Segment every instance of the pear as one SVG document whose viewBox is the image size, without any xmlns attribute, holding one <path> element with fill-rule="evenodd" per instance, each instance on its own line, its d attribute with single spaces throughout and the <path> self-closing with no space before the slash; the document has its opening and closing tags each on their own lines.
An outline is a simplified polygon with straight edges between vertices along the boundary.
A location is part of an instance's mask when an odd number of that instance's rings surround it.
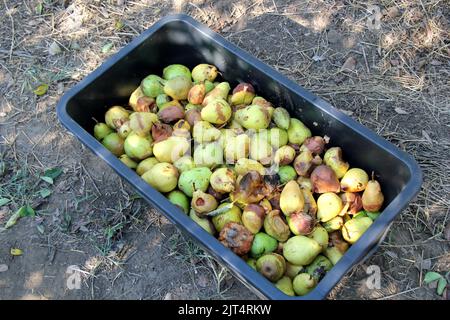
<svg viewBox="0 0 450 320">
<path fill-rule="evenodd" d="M 372 180 L 368 182 L 362 196 L 362 203 L 364 210 L 368 211 L 369 212 L 376 212 L 380 210 L 382 206 L 384 201 L 384 197 L 381 191 L 381 187 L 378 181 L 372 178 Z"/>
<path fill-rule="evenodd" d="M 168 200 L 175 205 L 180 208 L 183 212 L 187 214 L 189 211 L 189 201 L 186 195 L 182 192 L 178 190 L 172 190 L 167 196 Z"/>
<path fill-rule="evenodd" d="M 303 266 L 299 265 L 295 265 L 287 261 L 286 264 L 286 269 L 285 276 L 289 277 L 290 279 L 294 279 L 297 275 L 303 271 Z"/>
<path fill-rule="evenodd" d="M 290 116 L 288 112 L 285 108 L 279 107 L 278 107 L 274 109 L 273 114 L 272 116 L 273 120 L 277 126 L 278 127 L 285 130 L 288 130 L 290 125 L 290 120 L 291 120 Z"/>
<path fill-rule="evenodd" d="M 152 155 L 152 143 L 153 141 L 150 135 L 145 136 L 141 136 L 133 132 L 129 134 L 125 140 L 124 144 L 124 148 L 125 152 L 130 158 L 140 160 L 147 158 Z"/>
<path fill-rule="evenodd" d="M 211 125 L 209 122 L 205 121 L 199 121 L 194 124 L 193 129 L 193 137 L 195 141 L 195 142 L 200 143 L 211 142 L 219 139 L 221 135 L 221 134 L 220 130 Z"/>
<path fill-rule="evenodd" d="M 301 151 L 305 150 L 309 150 L 313 155 L 318 155 L 322 154 L 323 151 L 326 143 L 327 143 L 329 138 L 326 137 L 324 138 L 320 136 L 314 136 L 306 139 L 301 147 Z"/>
<path fill-rule="evenodd" d="M 158 118 L 164 123 L 171 123 L 179 120 L 184 118 L 185 116 L 184 108 L 181 105 L 169 103 L 165 104 L 159 111 L 158 114 Z"/>
<path fill-rule="evenodd" d="M 325 222 L 330 220 L 337 216 L 341 211 L 343 207 L 342 201 L 339 196 L 332 192 L 328 192 L 320 195 L 317 201 L 318 210 L 317 217 L 321 222 Z"/>
<path fill-rule="evenodd" d="M 347 212 L 350 214 L 355 214 L 360 211 L 363 207 L 361 195 L 358 193 L 345 192 L 340 195 L 341 198 L 344 206 L 347 206 Z"/>
<path fill-rule="evenodd" d="M 241 256 L 246 255 L 250 250 L 254 236 L 251 232 L 248 231 L 245 227 L 238 223 L 234 222 L 228 222 L 223 228 L 220 232 L 218 239 L 224 246 L 232 250 L 236 255 Z"/>
<path fill-rule="evenodd" d="M 265 108 L 258 105 L 250 105 L 246 107 L 238 110 L 237 110 L 235 114 L 235 120 L 245 128 L 250 129 L 256 130 L 265 129 L 269 126 L 271 120 L 270 115 Z"/>
<path fill-rule="evenodd" d="M 185 119 L 190 125 L 192 128 L 195 124 L 195 123 L 202 120 L 201 117 L 201 112 L 197 109 L 186 109 L 185 115 Z"/>
<path fill-rule="evenodd" d="M 265 216 L 265 211 L 263 207 L 257 204 L 249 204 L 245 206 L 245 207 L 242 214 L 242 222 L 245 227 L 251 232 L 256 235 L 259 232 L 263 225 Z"/>
<path fill-rule="evenodd" d="M 204 83 L 198 83 L 193 86 L 190 90 L 188 94 L 188 98 L 189 103 L 196 105 L 200 105 L 203 101 L 204 98 L 206 94 L 206 87 Z"/>
<path fill-rule="evenodd" d="M 340 192 L 340 185 L 335 173 L 331 168 L 325 165 L 319 165 L 311 172 L 310 179 L 313 185 L 313 192 L 317 193 L 336 192 Z"/>
<path fill-rule="evenodd" d="M 286 216 L 290 216 L 291 214 L 300 212 L 304 209 L 305 202 L 303 194 L 299 186 L 295 180 L 290 180 L 284 187 L 281 193 L 280 200 L 280 207 L 282 211 Z"/>
<path fill-rule="evenodd" d="M 195 190 L 200 190 L 206 192 L 209 185 L 210 178 L 212 174 L 211 169 L 204 167 L 200 167 L 198 168 L 194 168 L 182 172 L 178 181 L 178 185 L 179 189 L 185 193 L 188 197 L 192 197 Z"/>
<path fill-rule="evenodd" d="M 305 202 L 304 210 L 303 211 L 314 217 L 315 217 L 318 209 L 316 201 L 311 191 L 308 189 L 301 188 Z"/>
<path fill-rule="evenodd" d="M 248 105 L 253 102 L 252 101 L 255 96 L 255 91 L 252 85 L 248 83 L 240 83 L 233 89 L 231 99 L 231 104 L 234 105 Z"/>
<path fill-rule="evenodd" d="M 301 188 L 309 191 L 312 192 L 313 188 L 313 186 L 311 180 L 308 178 L 300 176 L 300 177 L 297 178 L 297 182 Z"/>
<path fill-rule="evenodd" d="M 336 265 L 343 255 L 343 253 L 339 251 L 336 247 L 329 247 L 325 249 L 324 254 L 330 261 L 333 265 Z"/>
<path fill-rule="evenodd" d="M 332 147 L 325 152 L 324 159 L 325 164 L 329 166 L 335 173 L 338 179 L 342 178 L 348 170 L 349 168 L 349 163 L 342 160 L 342 149 L 339 147 Z"/>
<path fill-rule="evenodd" d="M 192 71 L 192 77 L 195 82 L 203 82 L 203 81 L 211 83 L 215 80 L 218 74 L 219 73 L 217 69 L 214 65 L 206 64 L 200 64 L 196 66 L 195 66 Z"/>
<path fill-rule="evenodd" d="M 328 247 L 329 237 L 327 230 L 319 224 L 314 228 L 314 230 L 307 236 L 310 238 L 314 239 L 322 247 L 322 251 L 323 251 Z"/>
<path fill-rule="evenodd" d="M 129 117 L 130 121 L 129 125 L 132 131 L 137 134 L 143 136 L 150 134 L 150 130 L 152 129 L 153 124 L 159 122 L 158 120 L 158 116 L 156 114 L 148 112 L 134 112 Z"/>
<path fill-rule="evenodd" d="M 315 258 L 322 250 L 321 246 L 318 242 L 311 238 L 302 235 L 298 235 L 290 238 L 283 246 L 283 254 L 287 261 L 293 264 L 297 265 L 301 265 L 305 266 L 311 263 Z"/>
<path fill-rule="evenodd" d="M 294 278 L 293 283 L 293 288 L 295 292 L 298 296 L 303 296 L 307 294 L 312 291 L 315 287 L 317 283 L 315 279 L 310 274 L 306 273 L 301 273 Z"/>
<path fill-rule="evenodd" d="M 119 157 L 119 158 L 121 162 L 122 162 L 128 167 L 132 169 L 136 169 L 137 165 L 137 163 L 128 156 L 129 155 L 124 154 Z"/>
<path fill-rule="evenodd" d="M 229 136 L 228 140 L 225 137 L 223 141 L 224 153 L 225 159 L 228 164 L 232 164 L 240 159 L 244 159 L 248 157 L 249 153 L 250 143 L 250 138 L 245 134 L 241 134 L 236 136 L 232 136 L 228 133 L 228 129 L 226 134 L 221 136 Z"/>
<path fill-rule="evenodd" d="M 143 160 L 138 163 L 136 170 L 137 174 L 141 176 L 146 172 L 150 170 L 156 163 L 160 163 L 159 162 L 155 157 L 150 157 L 148 158 Z"/>
<path fill-rule="evenodd" d="M 307 214 L 300 212 L 298 213 L 293 213 L 289 216 L 287 217 L 287 221 L 289 226 L 292 233 L 296 235 L 307 235 L 311 233 L 314 228 L 316 222 L 314 218 L 311 216 Z"/>
<path fill-rule="evenodd" d="M 279 178 L 281 184 L 284 184 L 297 178 L 297 174 L 295 170 L 292 166 L 288 165 L 284 165 L 284 166 L 279 167 L 277 174 Z"/>
<path fill-rule="evenodd" d="M 218 142 L 213 142 L 211 143 L 201 144 L 196 147 L 193 156 L 195 165 L 201 167 L 207 167 L 211 168 L 217 165 L 223 164 L 223 150 Z"/>
<path fill-rule="evenodd" d="M 177 76 L 166 81 L 166 82 L 164 86 L 164 93 L 172 98 L 172 99 L 177 100 L 186 100 L 188 96 L 188 94 L 192 86 L 192 83 L 190 79 L 183 76 Z"/>
<path fill-rule="evenodd" d="M 141 89 L 145 96 L 155 98 L 160 94 L 164 93 L 163 89 L 165 82 L 165 80 L 155 75 L 150 75 L 148 76 L 142 80 L 141 85 Z"/>
<path fill-rule="evenodd" d="M 178 170 L 181 173 L 188 170 L 195 168 L 195 164 L 193 159 L 191 156 L 187 155 L 184 156 L 178 159 L 173 163 L 174 165 Z"/>
<path fill-rule="evenodd" d="M 213 173 L 210 179 L 210 183 L 213 189 L 218 192 L 223 193 L 229 193 L 234 191 L 235 189 L 236 176 L 234 171 L 232 169 L 226 168 L 217 168 Z"/>
<path fill-rule="evenodd" d="M 369 178 L 366 172 L 363 170 L 359 168 L 353 168 L 349 170 L 348 170 L 342 178 L 341 181 L 341 189 L 346 192 L 358 192 L 363 191 L 366 187 L 368 183 Z"/>
<path fill-rule="evenodd" d="M 169 102 L 170 102 L 170 97 L 167 95 L 163 93 L 161 94 L 160 94 L 156 97 L 156 101 L 155 101 L 158 108 L 159 109 L 161 109 L 163 105 Z"/>
<path fill-rule="evenodd" d="M 342 228 L 342 234 L 344 239 L 351 244 L 354 244 L 370 226 L 373 222 L 369 217 L 361 217 L 363 218 L 352 219 L 346 222 Z"/>
<path fill-rule="evenodd" d="M 308 176 L 312 167 L 313 161 L 313 155 L 310 150 L 304 150 L 296 157 L 293 164 L 296 171 L 299 176 Z"/>
<path fill-rule="evenodd" d="M 234 169 L 235 169 L 236 174 L 243 176 L 249 172 L 250 171 L 257 171 L 260 175 L 264 175 L 266 170 L 262 164 L 257 161 L 251 159 L 241 158 L 237 160 L 236 164 Z"/>
<path fill-rule="evenodd" d="M 294 159 L 296 154 L 295 149 L 290 146 L 286 145 L 283 145 L 285 146 L 281 146 L 278 150 L 276 150 L 274 157 L 274 163 L 276 164 L 283 165 L 287 165 L 291 163 Z"/>
<path fill-rule="evenodd" d="M 216 99 L 212 100 L 201 110 L 201 114 L 202 120 L 207 121 L 210 123 L 220 125 L 226 123 L 230 119 L 232 112 L 231 108 L 225 100 L 221 98 Z"/>
<path fill-rule="evenodd" d="M 241 215 L 242 217 L 241 211 L 238 206 L 233 205 L 230 209 L 213 217 L 212 218 L 212 222 L 214 225 L 216 230 L 220 232 L 228 222 L 233 222 L 237 223 L 242 224 Z M 220 208 L 218 209 L 231 205 L 228 203 L 223 203 L 217 207 Z"/>
<path fill-rule="evenodd" d="M 290 124 L 288 130 L 287 129 L 288 135 L 289 143 L 301 145 L 306 139 L 312 135 L 310 129 L 305 126 L 300 120 L 293 118 L 290 119 Z"/>
<path fill-rule="evenodd" d="M 178 176 L 178 172 L 176 168 L 172 164 L 168 163 L 157 163 L 148 171 L 142 175 L 142 178 L 149 184 L 157 190 L 161 192 L 169 192 L 173 190 L 177 185 Z"/>
<path fill-rule="evenodd" d="M 266 165 L 270 164 L 272 159 L 272 147 L 269 143 L 266 135 L 262 134 L 254 134 L 250 140 L 250 158 L 260 162 L 261 164 Z"/>
<path fill-rule="evenodd" d="M 96 139 L 101 141 L 104 138 L 109 134 L 113 132 L 113 131 L 109 126 L 104 123 L 100 123 L 99 121 L 94 127 L 94 136 Z"/>
<path fill-rule="evenodd" d="M 306 273 L 310 274 L 316 281 L 320 281 L 325 275 L 328 271 L 330 271 L 333 266 L 332 262 L 329 259 L 322 255 L 318 255 L 314 260 L 306 269 Z"/>
<path fill-rule="evenodd" d="M 216 209 L 218 205 L 217 200 L 211 195 L 200 190 L 197 190 L 193 192 L 193 196 L 191 202 L 191 206 L 197 213 L 202 214 L 210 212 Z"/>
<path fill-rule="evenodd" d="M 281 255 L 274 253 L 270 253 L 265 255 L 264 255 L 258 259 L 256 263 L 257 271 L 259 272 L 270 281 L 275 282 L 282 278 L 285 272 L 286 268 L 286 263 L 285 259 Z"/>
<path fill-rule="evenodd" d="M 344 220 L 341 216 L 337 216 L 323 223 L 322 224 L 322 225 L 325 229 L 328 232 L 332 232 L 338 230 L 340 230 L 344 224 Z"/>
<path fill-rule="evenodd" d="M 117 129 L 124 123 L 129 120 L 129 113 L 127 110 L 120 106 L 112 106 L 105 114 L 105 122 L 109 127 L 113 129 Z"/>
<path fill-rule="evenodd" d="M 157 160 L 161 162 L 167 162 L 172 163 L 174 162 L 186 154 L 190 149 L 190 144 L 188 140 L 183 137 L 171 136 L 165 140 L 158 142 L 153 145 L 153 153 Z"/>
<path fill-rule="evenodd" d="M 263 232 L 258 232 L 260 233 L 256 233 L 254 238 L 250 252 L 250 255 L 255 258 L 258 258 L 265 254 L 273 252 L 277 249 L 278 245 L 278 241 L 272 237 Z"/>
<path fill-rule="evenodd" d="M 256 270 L 256 260 L 252 258 L 248 258 L 246 261 L 246 262 L 249 266 L 255 270 Z"/>
<path fill-rule="evenodd" d="M 267 214 L 264 221 L 264 228 L 267 234 L 271 236 L 281 242 L 285 241 L 289 238 L 290 232 L 289 227 L 285 221 L 281 216 L 279 210 L 273 210 Z"/>
<path fill-rule="evenodd" d="M 173 78 L 182 76 L 190 80 L 191 78 L 191 73 L 189 69 L 185 66 L 180 64 L 173 64 L 168 66 L 163 69 L 163 78 L 167 80 L 173 79 Z"/>
<path fill-rule="evenodd" d="M 288 135 L 286 130 L 278 128 L 279 127 L 273 127 L 268 130 L 268 140 L 271 145 L 276 149 L 280 148 L 288 144 Z"/>
<path fill-rule="evenodd" d="M 288 277 L 287 276 L 283 276 L 282 278 L 277 281 L 275 285 L 278 289 L 284 293 L 289 296 L 295 296 L 295 294 L 293 288 L 292 280 Z"/>
<path fill-rule="evenodd" d="M 207 217 L 202 217 L 198 216 L 194 209 L 191 209 L 189 214 L 190 218 L 196 222 L 198 224 L 206 231 L 212 235 L 213 235 L 217 232 L 216 231 L 213 224 L 212 223 Z"/>
<path fill-rule="evenodd" d="M 207 106 L 210 102 L 216 99 L 220 98 L 226 101 L 228 96 L 228 94 L 231 88 L 228 82 L 221 82 L 213 89 L 207 94 L 203 100 L 202 105 L 203 107 Z"/>
<path fill-rule="evenodd" d="M 118 135 L 124 139 L 126 139 L 126 138 L 132 131 L 130 124 L 130 121 L 125 121 L 117 130 Z"/>
<path fill-rule="evenodd" d="M 258 105 L 264 108 L 269 114 L 271 118 L 274 112 L 274 108 L 271 103 L 264 98 L 259 96 L 255 96 L 250 104 Z"/>
</svg>

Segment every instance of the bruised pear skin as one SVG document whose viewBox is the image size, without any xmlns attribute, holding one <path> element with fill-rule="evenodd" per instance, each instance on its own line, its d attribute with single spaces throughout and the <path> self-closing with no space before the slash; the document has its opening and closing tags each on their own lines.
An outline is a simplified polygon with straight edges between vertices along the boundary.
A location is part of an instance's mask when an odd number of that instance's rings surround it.
<svg viewBox="0 0 450 320">
<path fill-rule="evenodd" d="M 353 214 L 353 215 L 360 211 L 363 207 L 362 199 L 360 194 L 358 193 L 345 192 L 340 195 L 340 197 L 343 203 L 343 205 L 348 207 L 347 211 L 349 214 Z"/>
<path fill-rule="evenodd" d="M 314 218 L 307 214 L 301 212 L 299 213 L 294 213 L 287 217 L 288 224 L 293 234 L 298 235 L 306 235 L 310 234 L 313 230 L 316 222 Z"/>
<path fill-rule="evenodd" d="M 314 137 L 310 137 L 305 140 L 302 146 L 303 147 L 307 149 L 314 155 L 321 155 L 323 152 L 326 142 L 326 141 L 323 137 L 319 136 L 312 136 Z"/>
<path fill-rule="evenodd" d="M 248 204 L 244 209 L 241 217 L 243 225 L 251 232 L 254 234 L 258 233 L 262 227 L 264 222 L 265 215 L 265 211 L 263 207 L 257 204 Z"/>
<path fill-rule="evenodd" d="M 255 96 L 255 91 L 252 85 L 248 83 L 240 83 L 233 89 L 231 99 L 231 104 L 234 105 L 247 105 L 251 104 L 253 99 Z"/>
<path fill-rule="evenodd" d="M 236 255 L 242 256 L 246 254 L 250 251 L 254 236 L 251 232 L 242 225 L 238 223 L 234 222 L 228 222 L 223 228 L 220 232 L 218 240 L 226 247 L 230 248 Z"/>
<path fill-rule="evenodd" d="M 211 195 L 200 190 L 196 190 L 195 192 L 194 190 L 193 196 L 191 202 L 191 206 L 197 213 L 202 214 L 210 212 L 216 209 L 218 205 L 217 200 Z"/>
<path fill-rule="evenodd" d="M 195 84 L 190 90 L 188 94 L 188 101 L 193 104 L 198 105 L 202 103 L 204 98 L 206 94 L 206 87 L 204 83 L 198 83 L 200 84 Z"/>
<path fill-rule="evenodd" d="M 259 272 L 270 281 L 275 282 L 282 278 L 285 272 L 286 268 L 286 262 L 283 256 L 275 253 L 271 253 L 264 255 L 258 259 L 256 263 L 257 271 Z"/>
<path fill-rule="evenodd" d="M 289 227 L 285 221 L 281 216 L 279 210 L 273 210 L 267 214 L 264 221 L 264 228 L 267 234 L 268 234 L 279 241 L 282 242 L 286 241 L 289 237 L 290 233 Z"/>
<path fill-rule="evenodd" d="M 366 187 L 369 180 L 367 173 L 363 170 L 359 168 L 353 168 L 349 170 L 348 170 L 342 178 L 340 183 L 342 191 L 349 192 L 358 192 L 363 191 Z"/>
<path fill-rule="evenodd" d="M 382 206 L 384 201 L 384 197 L 381 191 L 381 187 L 378 181 L 374 180 L 370 180 L 372 181 L 369 181 L 363 193 L 362 198 L 362 205 L 364 209 L 365 210 L 369 212 L 376 212 L 380 210 Z"/>
<path fill-rule="evenodd" d="M 218 74 L 219 73 L 217 68 L 213 65 L 207 64 L 200 64 L 196 66 L 195 66 L 192 71 L 192 77 L 195 82 L 205 82 L 203 81 L 213 82 L 216 78 Z"/>
<path fill-rule="evenodd" d="M 311 172 L 310 179 L 313 185 L 313 192 L 318 193 L 334 192 L 336 193 L 340 191 L 340 186 L 339 181 L 334 171 L 329 167 L 325 165 L 319 165 Z"/>
<path fill-rule="evenodd" d="M 333 169 L 338 179 L 342 178 L 348 170 L 349 168 L 349 163 L 344 161 L 342 155 L 342 149 L 339 147 L 333 147 L 329 149 L 325 153 L 324 157 L 324 161 L 326 165 Z"/>
</svg>

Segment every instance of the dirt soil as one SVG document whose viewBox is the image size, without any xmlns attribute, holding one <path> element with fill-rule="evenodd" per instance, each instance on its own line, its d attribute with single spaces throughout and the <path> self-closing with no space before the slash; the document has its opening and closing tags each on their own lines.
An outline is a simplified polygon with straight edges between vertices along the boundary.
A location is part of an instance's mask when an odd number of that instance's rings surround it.
<svg viewBox="0 0 450 320">
<path fill-rule="evenodd" d="M 431 270 L 444 274 L 450 270 L 449 236 L 450 180 L 450 8 L 448 1 L 434 0 L 368 1 L 379 9 L 379 22 L 365 1 L 320 0 L 298 1 L 222 1 L 180 0 L 160 2 L 151 0 L 71 1 L 23 1 L 1 0 L 0 6 L 0 199 L 9 199 L 0 208 L 0 226 L 4 226 L 18 209 L 28 205 L 31 209 L 10 228 L 0 230 L 0 299 L 258 299 L 254 294 L 193 243 L 182 236 L 176 228 L 135 194 L 132 188 L 64 129 L 57 120 L 55 106 L 61 95 L 160 18 L 171 13 L 187 13 L 349 115 L 415 157 L 423 170 L 424 182 L 420 194 L 397 218 L 381 247 L 373 257 L 353 269 L 329 295 L 329 299 L 441 299 L 433 286 L 423 285 L 424 274 Z M 367 267 L 376 264 L 381 268 L 381 288 L 369 289 Z M 11 249 L 21 249 L 20 255 L 13 255 Z"/>
</svg>

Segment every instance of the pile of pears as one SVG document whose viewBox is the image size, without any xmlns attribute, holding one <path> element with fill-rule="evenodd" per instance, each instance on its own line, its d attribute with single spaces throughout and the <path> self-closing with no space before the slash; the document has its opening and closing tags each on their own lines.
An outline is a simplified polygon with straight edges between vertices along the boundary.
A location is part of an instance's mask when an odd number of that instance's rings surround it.
<svg viewBox="0 0 450 320">
<path fill-rule="evenodd" d="M 270 281 L 285 294 L 302 296 L 308 294 L 370 226 L 379 215 L 384 199 L 379 182 L 360 168 L 352 168 L 344 159 L 342 149 L 338 146 L 328 147 L 330 137 L 314 136 L 301 120 L 293 117 L 282 107 L 277 107 L 264 98 L 256 95 L 253 85 L 249 83 L 238 83 L 232 90 L 228 81 L 217 81 L 222 75 L 214 65 L 200 64 L 191 69 L 179 63 L 164 67 L 162 76 L 152 74 L 145 77 L 131 95 L 127 106 L 113 106 L 107 110 L 104 122 L 96 122 L 93 135 L 111 152 L 198 224 Z"/>
</svg>

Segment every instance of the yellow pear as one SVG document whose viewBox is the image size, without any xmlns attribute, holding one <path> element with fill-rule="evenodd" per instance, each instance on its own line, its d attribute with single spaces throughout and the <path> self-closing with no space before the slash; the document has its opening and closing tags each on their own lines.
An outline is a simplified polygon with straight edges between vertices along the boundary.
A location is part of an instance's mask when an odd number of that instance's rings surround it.
<svg viewBox="0 0 450 320">
<path fill-rule="evenodd" d="M 364 192 L 362 196 L 362 202 L 364 210 L 371 212 L 376 212 L 380 210 L 382 206 L 384 201 L 384 197 L 381 191 L 381 187 L 378 181 L 371 179 L 373 180 L 369 181 Z"/>
<path fill-rule="evenodd" d="M 280 207 L 282 211 L 286 216 L 303 211 L 304 206 L 305 204 L 305 200 L 302 192 L 299 186 L 295 180 L 290 180 L 284 187 L 281 193 L 280 198 Z"/>
</svg>

